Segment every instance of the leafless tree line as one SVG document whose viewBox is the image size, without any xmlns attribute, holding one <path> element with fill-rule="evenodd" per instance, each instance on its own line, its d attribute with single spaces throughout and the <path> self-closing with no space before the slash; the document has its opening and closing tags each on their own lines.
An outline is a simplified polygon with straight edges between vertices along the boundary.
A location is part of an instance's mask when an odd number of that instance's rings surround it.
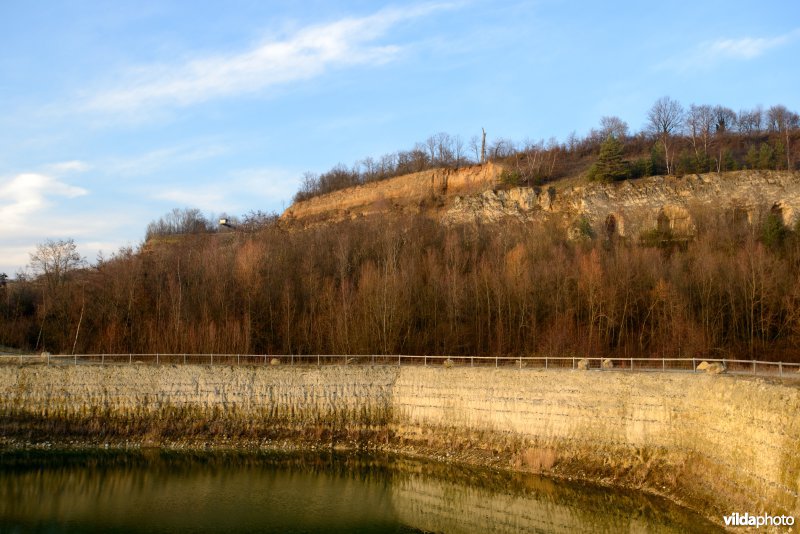
<svg viewBox="0 0 800 534">
<path fill-rule="evenodd" d="M 152 244 L 139 251 L 125 249 L 93 265 L 71 263 L 50 283 L 44 271 L 0 287 L 0 344 L 40 351 L 109 353 L 146 352 L 379 354 L 665 356 L 719 355 L 800 361 L 800 240 L 797 229 L 786 229 L 774 214 L 765 214 L 753 227 L 724 212 L 694 212 L 698 230 L 692 241 L 673 241 L 667 236 L 649 243 L 603 235 L 570 241 L 561 228 L 511 224 L 446 227 L 424 218 L 381 218 L 298 231 L 272 224 L 252 233 L 236 232 L 224 239 L 189 234 L 170 244 Z"/>
<path fill-rule="evenodd" d="M 502 137 L 491 140 L 485 148 L 486 160 L 504 161 L 511 169 L 507 179 L 514 185 L 537 185 L 566 176 L 587 172 L 596 159 L 601 144 L 609 135 L 623 142 L 630 167 L 629 177 L 633 178 L 650 175 L 721 171 L 747 168 L 794 169 L 796 165 L 797 138 L 800 133 L 800 116 L 782 105 L 773 106 L 765 110 L 761 107 L 736 111 L 721 105 L 690 105 L 688 109 L 667 96 L 656 101 L 647 114 L 647 123 L 640 132 L 630 133 L 628 124 L 617 116 L 601 117 L 600 126 L 582 137 L 573 132 L 562 143 L 556 139 L 516 142 Z M 477 134 L 466 142 L 459 136 L 440 132 L 415 145 L 410 150 L 387 154 L 377 158 L 368 157 L 350 167 L 340 164 L 321 174 L 305 173 L 294 201 L 300 201 L 349 187 L 440 167 L 456 168 L 481 162 L 481 139 Z"/>
</svg>

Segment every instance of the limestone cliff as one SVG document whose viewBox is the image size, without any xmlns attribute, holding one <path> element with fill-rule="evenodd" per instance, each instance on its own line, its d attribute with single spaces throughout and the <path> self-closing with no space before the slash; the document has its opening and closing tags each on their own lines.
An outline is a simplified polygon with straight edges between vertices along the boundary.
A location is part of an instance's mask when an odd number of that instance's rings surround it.
<svg viewBox="0 0 800 534">
<path fill-rule="evenodd" d="M 617 235 L 636 239 L 644 231 L 656 229 L 680 235 L 692 235 L 696 229 L 697 217 L 705 208 L 721 209 L 726 213 L 731 224 L 754 223 L 770 211 L 780 215 L 787 226 L 795 225 L 800 211 L 800 172 L 739 171 L 719 174 L 715 173 L 679 177 L 658 176 L 610 184 L 597 183 L 574 187 L 516 188 L 504 190 L 488 190 L 476 196 L 457 196 L 445 211 L 442 218 L 447 222 L 497 221 L 506 217 L 513 217 L 523 221 L 544 221 L 553 219 L 574 229 L 584 219 L 598 235 Z"/>
<path fill-rule="evenodd" d="M 457 170 L 436 169 L 346 189 L 294 204 L 283 213 L 282 219 L 307 224 L 333 222 L 392 211 L 408 213 L 428 213 L 448 224 L 460 223 L 495 222 L 508 218 L 529 222 L 554 221 L 573 230 L 591 228 L 596 235 L 636 238 L 643 232 L 655 229 L 689 237 L 695 232 L 698 214 L 705 208 L 723 209 L 732 224 L 751 224 L 770 212 L 779 214 L 787 226 L 796 225 L 800 211 L 800 172 L 742 171 L 682 176 L 658 176 L 609 184 L 593 183 L 575 186 L 566 186 L 556 183 L 548 186 L 507 188 L 501 182 L 502 166 L 490 163 Z"/>
<path fill-rule="evenodd" d="M 333 222 L 395 210 L 412 213 L 416 213 L 440 199 L 458 194 L 464 195 L 477 193 L 491 187 L 498 182 L 503 166 L 490 163 L 483 165 L 476 165 L 460 169 L 434 169 L 345 189 L 293 204 L 282 214 L 282 219 L 298 221 L 307 224 L 318 222 Z"/>
</svg>

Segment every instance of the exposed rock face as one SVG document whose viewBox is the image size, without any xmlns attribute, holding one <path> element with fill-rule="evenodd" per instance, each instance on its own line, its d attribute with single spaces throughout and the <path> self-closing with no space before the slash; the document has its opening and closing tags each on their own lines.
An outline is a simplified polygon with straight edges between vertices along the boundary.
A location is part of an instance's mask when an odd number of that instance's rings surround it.
<svg viewBox="0 0 800 534">
<path fill-rule="evenodd" d="M 611 237 L 616 236 L 636 238 L 643 232 L 650 230 L 668 231 L 675 235 L 692 235 L 696 229 L 696 213 L 705 208 L 722 209 L 726 211 L 732 224 L 753 223 L 771 211 L 780 215 L 787 226 L 797 222 L 800 205 L 800 172 L 738 171 L 732 173 L 693 175 L 681 177 L 660 176 L 612 184 L 593 184 L 559 190 L 555 188 L 519 188 L 495 191 L 487 190 L 477 196 L 457 196 L 443 214 L 444 221 L 455 223 L 497 221 L 511 216 L 522 221 L 544 221 L 554 219 L 565 225 L 575 227 L 584 218 L 596 235 Z"/>
<path fill-rule="evenodd" d="M 337 191 L 294 204 L 287 209 L 281 217 L 285 220 L 295 220 L 307 223 L 326 221 L 334 222 L 394 210 L 415 213 L 434 201 L 450 195 L 475 193 L 497 183 L 504 167 L 491 163 L 483 165 L 476 165 L 456 170 L 450 169 L 434 169 Z"/>
<path fill-rule="evenodd" d="M 268 436 L 281 428 L 285 435 L 322 437 L 314 432 L 324 428 L 356 436 L 369 431 L 379 431 L 388 442 L 414 444 L 439 453 L 456 449 L 470 455 L 510 453 L 520 462 L 504 465 L 560 473 L 571 464 L 600 479 L 611 476 L 637 484 L 647 483 L 695 498 L 697 507 L 707 506 L 706 515 L 718 518 L 734 510 L 800 515 L 800 389 L 796 384 L 735 376 L 717 377 L 699 373 L 602 373 L 481 367 L 405 366 L 242 366 L 22 366 L 0 365 L 0 438 L 54 437 L 123 435 L 145 443 L 167 428 L 169 437 L 177 433 L 175 423 L 205 439 L 214 439 L 216 427 L 232 435 Z M 197 421 L 212 421 L 200 428 Z"/>
<path fill-rule="evenodd" d="M 698 214 L 708 208 L 723 209 L 730 225 L 755 223 L 771 212 L 779 215 L 788 227 L 797 223 L 800 213 L 800 172 L 740 171 L 719 174 L 715 173 L 679 177 L 660 176 L 609 184 L 596 183 L 573 187 L 522 187 L 506 189 L 498 187 L 504 167 L 491 163 L 456 170 L 448 169 L 431 170 L 339 191 L 294 204 L 282 215 L 283 219 L 309 224 L 334 222 L 393 211 L 412 213 L 429 212 L 447 224 L 498 222 L 509 217 L 525 222 L 553 221 L 575 233 L 590 231 L 600 237 L 619 237 L 636 239 L 644 232 L 655 230 L 675 236 L 690 236 L 695 234 Z"/>
</svg>

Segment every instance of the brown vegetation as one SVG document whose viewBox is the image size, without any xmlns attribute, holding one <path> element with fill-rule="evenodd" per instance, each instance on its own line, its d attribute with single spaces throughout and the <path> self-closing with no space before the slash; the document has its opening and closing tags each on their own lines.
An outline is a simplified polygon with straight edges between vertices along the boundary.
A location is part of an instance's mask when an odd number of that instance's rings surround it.
<svg viewBox="0 0 800 534">
<path fill-rule="evenodd" d="M 503 176 L 503 181 L 512 186 L 524 185 L 537 186 L 563 178 L 580 175 L 602 181 L 667 174 L 673 175 L 740 170 L 797 170 L 800 135 L 800 115 L 781 105 L 736 112 L 722 105 L 692 105 L 686 110 L 679 102 L 663 96 L 647 112 L 648 122 L 642 131 L 629 133 L 628 124 L 617 117 L 601 117 L 600 127 L 581 137 L 574 132 L 562 143 L 556 139 L 516 142 L 501 137 L 490 142 L 482 158 L 477 136 L 472 138 L 466 147 L 462 138 L 442 132 L 431 136 L 423 143 L 418 143 L 410 150 L 385 154 L 376 159 L 369 157 L 357 162 L 351 167 L 339 164 L 323 174 L 306 173 L 294 200 L 298 202 L 339 190 L 436 168 L 456 169 L 473 163 L 498 162 L 509 169 Z M 610 138 L 619 144 L 610 168 L 603 169 L 603 143 Z"/>
<path fill-rule="evenodd" d="M 148 244 L 139 254 L 128 249 L 94 266 L 63 273 L 53 285 L 41 277 L 16 281 L 0 288 L 0 343 L 38 351 L 92 353 L 240 353 L 521 355 L 532 354 L 614 356 L 739 356 L 800 361 L 800 237 L 772 216 L 747 228 L 728 226 L 723 213 L 693 213 L 698 232 L 689 242 L 664 235 L 650 241 L 599 237 L 569 240 L 561 228 L 515 224 L 445 226 L 424 218 L 377 217 L 295 232 L 275 223 L 258 231 L 186 236 L 169 244 Z"/>
</svg>

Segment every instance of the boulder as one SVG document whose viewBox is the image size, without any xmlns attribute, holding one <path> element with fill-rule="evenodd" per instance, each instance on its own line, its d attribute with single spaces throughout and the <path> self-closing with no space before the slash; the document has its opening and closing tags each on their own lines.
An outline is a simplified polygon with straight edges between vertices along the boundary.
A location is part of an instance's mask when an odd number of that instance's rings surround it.
<svg viewBox="0 0 800 534">
<path fill-rule="evenodd" d="M 697 371 L 704 371 L 709 374 L 720 374 L 726 372 L 726 366 L 721 362 L 714 362 L 710 363 L 706 361 L 702 361 L 696 368 Z"/>
</svg>

